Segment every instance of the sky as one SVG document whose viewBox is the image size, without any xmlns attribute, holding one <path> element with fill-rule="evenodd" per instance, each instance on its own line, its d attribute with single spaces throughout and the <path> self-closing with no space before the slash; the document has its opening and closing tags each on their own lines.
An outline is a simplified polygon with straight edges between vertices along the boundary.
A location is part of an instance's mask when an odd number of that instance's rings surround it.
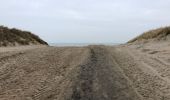
<svg viewBox="0 0 170 100">
<path fill-rule="evenodd" d="M 148 30 L 166 26 L 170 26 L 170 0 L 0 0 L 0 25 L 9 26 L 7 27 L 13 28 L 13 27 L 29 31 L 39 36 L 43 39 L 49 43 L 124 43 L 131 39 Z"/>
</svg>

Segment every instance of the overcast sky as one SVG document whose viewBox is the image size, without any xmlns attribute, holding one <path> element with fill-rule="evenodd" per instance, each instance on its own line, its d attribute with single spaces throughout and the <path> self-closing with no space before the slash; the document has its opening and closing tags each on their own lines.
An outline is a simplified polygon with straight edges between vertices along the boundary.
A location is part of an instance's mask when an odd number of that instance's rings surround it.
<svg viewBox="0 0 170 100">
<path fill-rule="evenodd" d="M 50 43 L 103 43 L 101 42 L 109 43 L 111 42 L 116 43 L 120 43 L 125 42 L 134 37 L 142 33 L 143 32 L 151 29 L 170 25 L 170 0 L 0 0 L 0 24 L 7 26 L 11 28 L 14 27 L 30 31 L 38 35 L 45 40 Z"/>
</svg>

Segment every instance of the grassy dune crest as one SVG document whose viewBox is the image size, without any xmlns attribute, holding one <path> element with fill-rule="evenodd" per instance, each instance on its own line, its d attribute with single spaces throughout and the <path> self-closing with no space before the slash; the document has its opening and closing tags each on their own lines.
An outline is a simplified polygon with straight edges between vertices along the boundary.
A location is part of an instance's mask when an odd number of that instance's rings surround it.
<svg viewBox="0 0 170 100">
<path fill-rule="evenodd" d="M 37 45 L 41 44 L 46 45 L 48 45 L 47 42 L 46 42 L 41 39 L 36 35 L 32 34 L 31 32 L 19 30 L 20 29 L 11 28 L 13 29 L 7 28 L 9 27 L 0 26 L 0 46 L 9 46 L 24 45 L 32 45 L 30 44 Z"/>
<path fill-rule="evenodd" d="M 129 41 L 128 42 L 128 43 L 139 42 L 143 41 L 144 42 L 151 40 L 156 41 L 166 40 L 170 40 L 170 27 L 162 27 L 164 28 L 160 28 L 152 30 L 151 30 L 142 34 L 135 38 Z"/>
</svg>

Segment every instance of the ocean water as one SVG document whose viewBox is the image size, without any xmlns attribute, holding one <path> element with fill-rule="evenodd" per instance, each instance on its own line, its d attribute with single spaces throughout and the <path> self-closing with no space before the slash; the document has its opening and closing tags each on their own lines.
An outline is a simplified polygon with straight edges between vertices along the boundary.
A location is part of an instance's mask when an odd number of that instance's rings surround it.
<svg viewBox="0 0 170 100">
<path fill-rule="evenodd" d="M 70 47 L 68 46 L 73 47 L 73 46 L 80 47 L 92 45 L 101 45 L 112 46 L 119 45 L 119 43 L 52 43 L 48 44 L 51 46 L 62 47 Z"/>
</svg>

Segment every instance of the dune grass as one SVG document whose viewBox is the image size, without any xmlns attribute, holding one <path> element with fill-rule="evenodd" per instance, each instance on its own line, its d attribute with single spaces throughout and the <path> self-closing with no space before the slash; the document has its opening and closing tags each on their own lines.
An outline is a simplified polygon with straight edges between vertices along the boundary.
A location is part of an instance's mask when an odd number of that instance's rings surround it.
<svg viewBox="0 0 170 100">
<path fill-rule="evenodd" d="M 32 34 L 31 32 L 19 30 L 20 29 L 14 29 L 16 28 L 9 29 L 8 27 L 0 26 L 0 46 L 7 46 L 12 45 L 10 46 L 15 46 L 16 44 L 21 45 L 37 44 L 41 44 L 48 45 L 46 42 L 41 39 L 36 35 Z"/>
<path fill-rule="evenodd" d="M 165 40 L 168 35 L 170 35 L 170 27 L 162 27 L 164 28 L 160 28 L 152 30 L 149 31 L 144 33 L 137 37 L 129 41 L 128 42 L 128 43 L 132 43 L 138 41 L 147 40 L 151 39 L 160 40 Z"/>
</svg>

